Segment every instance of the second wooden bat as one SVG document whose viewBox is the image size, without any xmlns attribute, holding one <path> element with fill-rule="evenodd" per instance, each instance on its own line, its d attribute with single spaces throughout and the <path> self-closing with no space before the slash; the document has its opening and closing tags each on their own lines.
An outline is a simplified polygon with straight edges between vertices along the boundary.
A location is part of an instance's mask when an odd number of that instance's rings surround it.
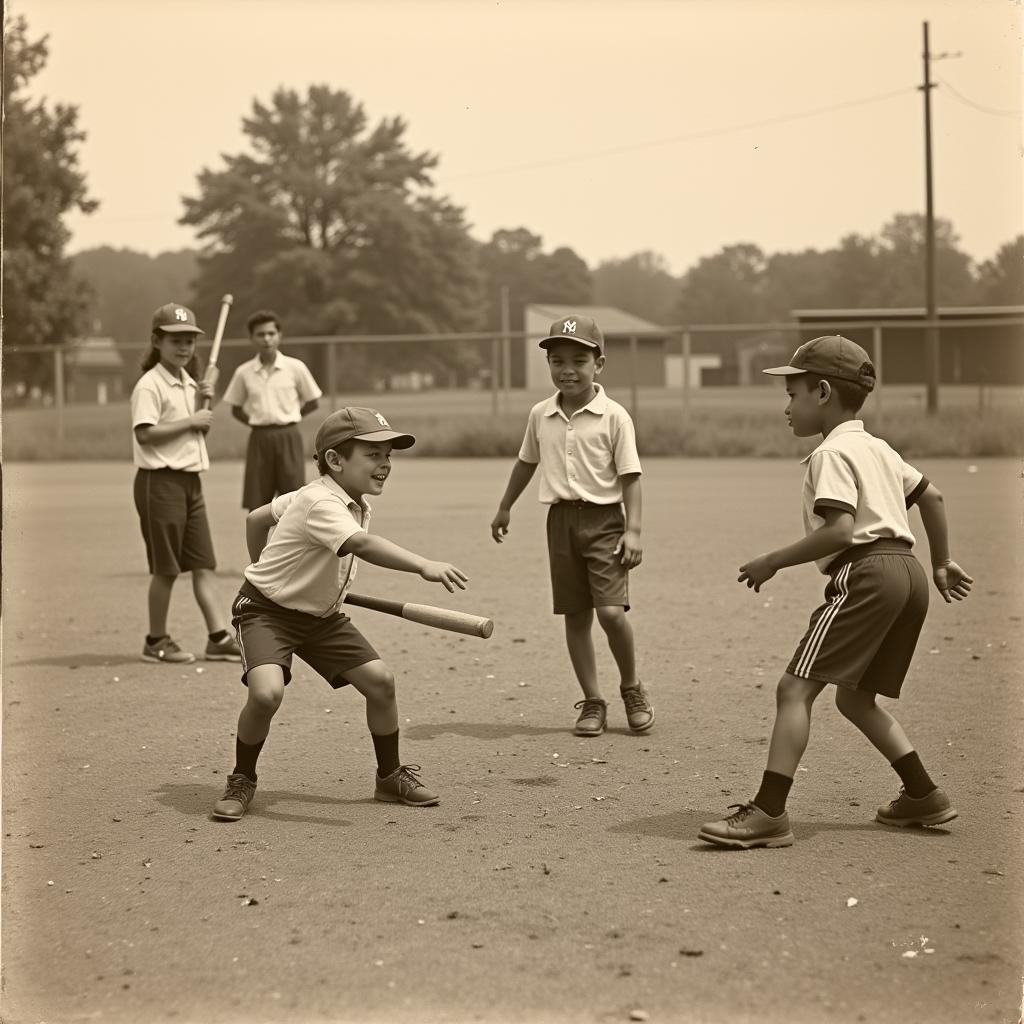
<svg viewBox="0 0 1024 1024">
<path fill-rule="evenodd" d="M 488 618 L 440 607 L 386 599 L 357 594 L 349 592 L 345 598 L 345 603 L 374 610 L 404 618 L 411 621 L 437 628 L 489 639 L 493 631 L 493 621 Z"/>
</svg>

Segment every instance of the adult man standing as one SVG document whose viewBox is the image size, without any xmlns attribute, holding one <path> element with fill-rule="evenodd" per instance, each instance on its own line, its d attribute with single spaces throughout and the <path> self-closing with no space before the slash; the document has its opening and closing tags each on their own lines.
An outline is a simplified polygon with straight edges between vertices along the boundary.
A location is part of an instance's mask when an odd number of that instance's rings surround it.
<svg viewBox="0 0 1024 1024">
<path fill-rule="evenodd" d="M 242 505 L 250 511 L 270 502 L 276 495 L 298 489 L 306 483 L 306 462 L 301 434 L 298 425 L 302 418 L 317 409 L 322 393 L 309 370 L 302 361 L 278 352 L 282 336 L 279 319 L 273 311 L 259 310 L 247 319 L 249 337 L 258 354 L 236 368 L 223 398 L 232 408 L 232 416 L 251 427 L 246 459 Z"/>
</svg>

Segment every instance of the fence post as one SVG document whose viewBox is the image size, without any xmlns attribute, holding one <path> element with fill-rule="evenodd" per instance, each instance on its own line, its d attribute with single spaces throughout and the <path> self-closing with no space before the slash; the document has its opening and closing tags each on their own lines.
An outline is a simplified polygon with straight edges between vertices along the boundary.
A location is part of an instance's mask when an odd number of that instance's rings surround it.
<svg viewBox="0 0 1024 1024">
<path fill-rule="evenodd" d="M 492 394 L 491 411 L 493 417 L 497 417 L 499 409 L 499 392 L 500 346 L 499 337 L 496 335 L 491 338 L 491 390 Z"/>
<path fill-rule="evenodd" d="M 501 285 L 501 332 L 502 390 L 504 397 L 503 403 L 505 411 L 509 411 L 510 403 L 511 373 L 511 342 L 509 337 L 510 321 L 509 296 L 509 289 L 508 285 Z"/>
<path fill-rule="evenodd" d="M 682 399 L 683 427 L 685 431 L 689 428 L 691 396 L 690 392 L 691 382 L 691 334 L 689 330 L 683 330 L 682 335 Z"/>
<path fill-rule="evenodd" d="M 635 426 L 639 418 L 638 381 L 638 340 L 636 336 L 631 336 L 629 340 L 630 349 L 631 403 L 631 414 Z"/>
<path fill-rule="evenodd" d="M 329 403 L 329 412 L 335 411 L 336 407 L 336 379 L 335 375 L 336 365 L 336 343 L 332 341 L 328 343 L 327 362 L 328 389 Z"/>
<path fill-rule="evenodd" d="M 64 415 L 65 395 L 64 368 L 64 355 L 62 347 L 56 346 L 54 350 L 54 397 L 56 417 L 56 452 L 58 459 L 63 456 L 64 435 L 65 431 Z"/>
<path fill-rule="evenodd" d="M 884 422 L 882 389 L 883 377 L 883 335 L 881 326 L 876 324 L 872 328 L 874 356 L 874 363 L 876 374 L 876 389 L 875 393 L 876 403 L 876 413 L 880 430 Z"/>
</svg>

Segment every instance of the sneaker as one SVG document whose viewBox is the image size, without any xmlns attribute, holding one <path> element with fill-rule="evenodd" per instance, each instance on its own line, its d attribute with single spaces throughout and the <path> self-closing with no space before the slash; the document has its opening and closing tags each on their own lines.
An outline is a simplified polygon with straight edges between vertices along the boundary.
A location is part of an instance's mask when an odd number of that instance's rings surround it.
<svg viewBox="0 0 1024 1024">
<path fill-rule="evenodd" d="M 654 710 L 648 699 L 647 694 L 642 684 L 639 681 L 635 687 L 621 688 L 620 692 L 624 705 L 628 724 L 631 731 L 635 733 L 644 733 L 654 725 Z"/>
<path fill-rule="evenodd" d="M 244 815 L 256 791 L 256 784 L 245 775 L 240 773 L 228 774 L 226 789 L 221 799 L 215 804 L 212 815 L 215 820 L 237 821 Z"/>
<path fill-rule="evenodd" d="M 938 787 L 922 798 L 912 798 L 901 788 L 898 797 L 886 805 L 877 809 L 876 820 L 883 824 L 900 827 L 915 826 L 930 826 L 942 824 L 957 817 L 958 813 L 945 793 Z"/>
<path fill-rule="evenodd" d="M 787 812 L 783 811 L 778 817 L 772 817 L 751 802 L 740 805 L 729 805 L 736 808 L 734 813 L 721 820 L 704 824 L 698 834 L 699 839 L 717 845 L 742 849 L 761 847 L 775 848 L 792 846 L 794 839 Z"/>
<path fill-rule="evenodd" d="M 424 786 L 417 773 L 422 770 L 419 765 L 401 765 L 390 774 L 384 777 L 376 774 L 374 800 L 393 803 L 397 802 L 412 806 L 432 806 L 439 803 L 439 796 Z"/>
<path fill-rule="evenodd" d="M 583 708 L 574 726 L 574 734 L 578 736 L 595 737 L 600 735 L 605 731 L 607 710 L 607 702 L 602 699 L 592 699 L 588 698 L 574 704 L 574 708 Z"/>
<path fill-rule="evenodd" d="M 182 651 L 178 644 L 168 636 L 164 636 L 152 644 L 145 642 L 142 654 L 142 660 L 147 662 L 179 664 L 193 663 L 196 657 L 191 653 Z"/>
<path fill-rule="evenodd" d="M 205 652 L 205 660 L 210 661 L 222 661 L 241 662 L 241 652 L 235 638 L 230 634 L 218 642 L 208 641 Z"/>
</svg>

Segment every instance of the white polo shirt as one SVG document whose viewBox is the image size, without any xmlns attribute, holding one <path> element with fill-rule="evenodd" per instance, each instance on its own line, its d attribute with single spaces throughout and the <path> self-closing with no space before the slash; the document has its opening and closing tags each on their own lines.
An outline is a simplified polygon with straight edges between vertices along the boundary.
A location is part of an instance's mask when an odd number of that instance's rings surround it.
<svg viewBox="0 0 1024 1024">
<path fill-rule="evenodd" d="M 296 491 L 280 495 L 273 500 L 271 508 L 276 524 L 257 562 L 248 566 L 244 574 L 247 580 L 269 599 L 284 607 L 323 617 L 338 611 L 356 575 L 357 559 L 351 555 L 339 557 L 337 552 L 351 536 L 367 530 L 371 510 L 367 502 L 356 502 L 330 477 L 325 475 Z"/>
<path fill-rule="evenodd" d="M 144 469 L 169 469 L 194 472 L 206 471 L 210 464 L 204 433 L 189 430 L 155 444 L 140 444 L 135 434 L 136 426 L 155 425 L 187 418 L 195 413 L 199 386 L 183 369 L 181 380 L 177 379 L 159 363 L 142 375 L 133 389 L 130 401 L 132 424 L 133 459 L 135 466 Z"/>
<path fill-rule="evenodd" d="M 643 472 L 636 447 L 634 426 L 628 413 L 621 405 L 608 397 L 601 386 L 595 384 L 596 394 L 586 406 L 567 417 L 560 406 L 557 394 L 531 408 L 525 434 L 518 457 L 523 462 L 540 465 L 539 501 L 551 505 L 559 501 L 583 500 L 601 504 L 615 504 L 622 501 L 621 475 Z"/>
<path fill-rule="evenodd" d="M 852 547 L 884 538 L 904 540 L 913 544 L 915 539 L 910 529 L 908 511 L 928 485 L 927 479 L 916 469 L 908 464 L 883 440 L 867 433 L 861 420 L 851 420 L 840 424 L 831 431 L 817 448 L 802 461 L 807 467 L 803 483 L 803 522 L 808 534 L 824 525 L 826 519 L 818 512 L 825 508 L 836 508 L 854 514 Z M 836 558 L 834 554 L 816 561 L 819 570 L 827 575 L 828 565 Z"/>
<path fill-rule="evenodd" d="M 222 399 L 231 406 L 242 406 L 251 426 L 280 426 L 301 421 L 301 407 L 307 402 L 321 397 L 322 393 L 309 370 L 301 360 L 277 352 L 274 363 L 265 367 L 257 356 L 240 365 L 235 371 Z"/>
</svg>

